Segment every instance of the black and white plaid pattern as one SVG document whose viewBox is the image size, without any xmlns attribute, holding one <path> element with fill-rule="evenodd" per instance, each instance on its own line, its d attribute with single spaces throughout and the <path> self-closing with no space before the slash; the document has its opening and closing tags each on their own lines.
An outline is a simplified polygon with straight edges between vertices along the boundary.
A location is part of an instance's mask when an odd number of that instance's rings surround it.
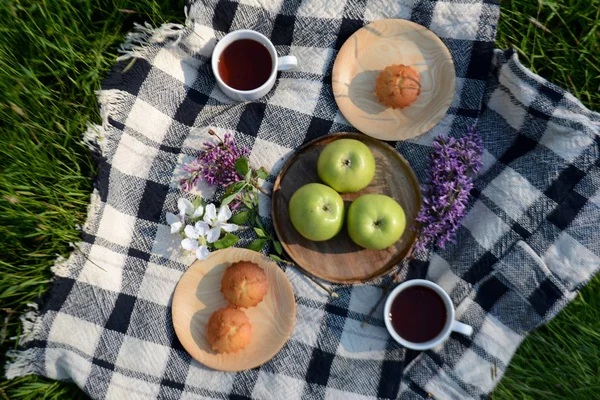
<svg viewBox="0 0 600 400">
<path fill-rule="evenodd" d="M 135 36 L 141 46 L 126 45 L 126 56 L 137 57 L 132 67 L 129 59 L 119 63 L 99 96 L 106 124 L 97 130 L 100 170 L 79 250 L 53 267 L 57 278 L 37 317 L 30 322 L 20 350 L 6 373 L 10 376 L 32 373 L 74 382 L 94 399 L 194 399 L 198 398 L 319 399 L 414 398 L 467 399 L 484 397 L 493 390 L 526 333 L 552 318 L 600 268 L 600 167 L 599 146 L 600 116 L 584 108 L 574 97 L 523 68 L 513 52 L 492 51 L 500 5 L 496 1 L 372 0 L 325 1 L 321 0 L 204 0 L 187 6 L 187 28 L 164 27 Z M 390 338 L 384 326 L 381 306 L 364 328 L 361 323 L 382 292 L 376 284 L 333 287 L 340 298 L 330 298 L 292 267 L 285 270 L 297 298 L 297 319 L 290 340 L 270 362 L 250 371 L 228 373 L 211 370 L 192 360 L 177 340 L 172 326 L 170 304 L 173 289 L 193 258 L 183 255 L 177 236 L 170 234 L 164 213 L 175 210 L 178 197 L 187 195 L 178 188 L 182 164 L 192 159 L 206 139 L 208 126 L 219 133 L 234 132 L 238 141 L 251 149 L 250 162 L 271 170 L 270 185 L 287 155 L 305 142 L 328 133 L 353 130 L 339 112 L 332 95 L 331 70 L 338 49 L 349 36 L 368 22 L 384 18 L 407 18 L 428 27 L 441 37 L 454 57 L 457 76 L 457 92 L 448 114 L 434 129 L 417 138 L 395 144 L 423 181 L 426 158 L 433 138 L 442 132 L 460 137 L 467 126 L 476 122 L 485 142 L 484 170 L 477 181 L 471 208 L 457 235 L 458 244 L 431 254 L 426 260 L 413 260 L 401 272 L 404 279 L 424 277 L 440 284 L 452 296 L 458 319 L 475 327 L 471 339 L 454 333 L 444 345 L 424 353 L 406 351 Z M 300 60 L 298 70 L 280 73 L 276 86 L 264 99 L 250 103 L 233 103 L 217 89 L 207 61 L 215 41 L 230 30 L 252 28 L 271 38 L 280 55 L 293 54 Z M 261 214 L 268 223 L 270 204 L 268 198 L 261 199 Z M 209 199 L 214 195 L 212 188 L 201 185 L 198 192 Z"/>
</svg>

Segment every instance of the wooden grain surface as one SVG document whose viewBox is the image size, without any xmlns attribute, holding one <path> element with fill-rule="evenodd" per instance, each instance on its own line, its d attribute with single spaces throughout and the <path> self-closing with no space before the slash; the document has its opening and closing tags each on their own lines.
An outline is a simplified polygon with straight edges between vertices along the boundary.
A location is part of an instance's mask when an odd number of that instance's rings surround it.
<svg viewBox="0 0 600 400">
<path fill-rule="evenodd" d="M 336 283 L 358 283 L 377 277 L 389 271 L 407 254 L 415 239 L 415 234 L 410 228 L 414 221 L 421 206 L 421 193 L 417 178 L 406 160 L 393 148 L 385 143 L 359 133 L 338 133 L 316 139 L 303 147 L 289 159 L 282 169 L 275 182 L 272 201 L 272 213 L 275 229 L 284 248 L 298 266 L 314 276 Z M 291 224 L 288 207 L 289 200 L 294 192 L 303 185 L 313 182 L 321 182 L 317 173 L 317 163 L 318 157 L 324 146 L 339 138 L 349 138 L 362 141 L 372 150 L 376 161 L 376 170 L 374 180 L 364 189 L 355 193 L 342 194 L 346 211 L 353 200 L 362 194 L 373 193 L 385 194 L 395 199 L 403 208 L 406 214 L 407 228 L 398 242 L 384 250 L 368 250 L 360 247 L 351 240 L 344 225 L 342 231 L 332 239 L 321 242 L 310 241 L 301 236 Z"/>
<path fill-rule="evenodd" d="M 256 367 L 270 360 L 283 346 L 289 337 L 295 321 L 296 309 L 292 286 L 283 272 L 275 263 L 260 253 L 245 249 L 230 248 L 213 252 L 207 260 L 197 260 L 188 269 L 180 279 L 173 296 L 172 315 L 175 331 L 182 345 L 191 356 L 199 362 L 213 369 L 227 371 L 240 371 Z M 233 263 L 242 260 L 255 262 L 265 271 L 269 286 L 267 294 L 261 303 L 254 307 L 242 309 L 248 317 L 252 326 L 252 339 L 246 348 L 235 353 L 219 354 L 212 350 L 206 339 L 206 325 L 212 313 L 228 304 L 220 290 L 222 277 L 225 269 Z"/>
<path fill-rule="evenodd" d="M 415 137 L 433 128 L 444 116 L 451 104 L 455 92 L 456 78 L 452 56 L 442 41 L 433 32 L 422 26 L 407 20 L 392 19 L 376 21 L 358 30 L 346 41 L 340 50 L 335 61 L 332 74 L 333 93 L 339 108 L 346 119 L 359 130 L 368 135 L 384 140 L 403 140 Z M 415 102 L 403 109 L 391 109 L 382 105 L 374 94 L 376 78 L 383 69 L 391 64 L 402 64 L 410 66 L 419 74 L 421 82 L 421 93 Z"/>
</svg>

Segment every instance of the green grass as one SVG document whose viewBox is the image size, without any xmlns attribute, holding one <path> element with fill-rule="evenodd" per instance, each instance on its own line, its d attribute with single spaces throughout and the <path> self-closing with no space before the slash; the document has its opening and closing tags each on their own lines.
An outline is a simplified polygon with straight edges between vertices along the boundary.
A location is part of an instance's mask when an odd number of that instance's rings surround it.
<svg viewBox="0 0 600 400">
<path fill-rule="evenodd" d="M 74 226 L 84 222 L 95 167 L 85 147 L 79 143 L 87 121 L 99 122 L 94 92 L 114 62 L 117 46 L 134 22 L 148 21 L 155 25 L 168 21 L 183 22 L 182 1 L 156 0 L 62 0 L 26 1 L 0 0 L 0 155 L 0 365 L 4 365 L 4 353 L 16 344 L 11 338 L 19 333 L 18 317 L 29 303 L 46 290 L 50 276 L 49 268 L 58 254 L 69 255 L 68 243 L 79 240 Z M 590 108 L 600 110 L 599 1 L 546 1 L 520 0 L 503 4 L 497 47 L 515 46 L 526 66 L 575 94 Z M 493 399 L 592 399 L 600 389 L 600 278 L 596 278 L 585 288 L 577 299 L 551 323 L 532 334 L 519 349 L 504 379 L 493 395 Z M 76 387 L 38 377 L 26 377 L 0 383 L 0 399 L 77 398 L 83 397 Z M 549 31 L 530 23 L 529 17 L 534 18 Z"/>
<path fill-rule="evenodd" d="M 589 108 L 595 111 L 600 110 L 600 0 L 516 0 L 514 1 L 503 1 L 496 45 L 497 48 L 515 47 L 523 64 L 534 72 L 569 91 L 577 97 Z"/>
</svg>

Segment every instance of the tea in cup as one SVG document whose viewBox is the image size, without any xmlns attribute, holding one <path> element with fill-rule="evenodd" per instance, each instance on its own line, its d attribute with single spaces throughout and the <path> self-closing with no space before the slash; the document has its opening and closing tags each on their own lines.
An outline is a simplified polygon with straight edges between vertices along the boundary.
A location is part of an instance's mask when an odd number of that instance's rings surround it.
<svg viewBox="0 0 600 400">
<path fill-rule="evenodd" d="M 389 294 L 384 307 L 384 319 L 387 330 L 396 341 L 405 347 L 415 350 L 425 350 L 430 349 L 444 342 L 453 331 L 469 336 L 473 334 L 473 327 L 455 320 L 455 310 L 449 295 L 438 285 L 430 281 L 419 279 L 407 281 L 399 285 Z"/>
<path fill-rule="evenodd" d="M 292 69 L 297 66 L 297 59 L 293 56 L 278 57 L 274 46 L 268 38 L 258 32 L 250 30 L 238 30 L 225 35 L 216 45 L 212 54 L 211 66 L 219 87 L 228 97 L 240 101 L 250 101 L 258 99 L 268 93 L 275 84 L 277 72 Z"/>
</svg>

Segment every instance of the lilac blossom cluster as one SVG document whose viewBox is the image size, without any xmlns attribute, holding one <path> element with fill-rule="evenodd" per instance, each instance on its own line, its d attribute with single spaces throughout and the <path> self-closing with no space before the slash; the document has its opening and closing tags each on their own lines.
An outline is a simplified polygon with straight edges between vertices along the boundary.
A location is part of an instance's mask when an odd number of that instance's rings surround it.
<svg viewBox="0 0 600 400">
<path fill-rule="evenodd" d="M 188 178 L 180 179 L 180 184 L 183 190 L 190 190 L 197 185 L 199 179 L 203 180 L 210 185 L 227 187 L 226 186 L 244 179 L 236 170 L 235 165 L 236 159 L 249 156 L 249 149 L 244 146 L 238 147 L 235 138 L 230 134 L 226 133 L 223 140 L 218 143 L 204 142 L 204 148 L 196 159 L 188 165 L 184 165 L 183 169 L 190 174 Z M 217 135 L 212 131 L 208 131 L 213 135 Z"/>
<path fill-rule="evenodd" d="M 483 146 L 481 137 L 474 126 L 468 128 L 465 136 L 457 139 L 450 137 L 441 136 L 435 139 L 433 145 L 433 150 L 428 159 L 429 165 L 427 176 L 429 182 L 424 194 L 423 205 L 416 219 L 420 224 L 417 228 L 418 236 L 414 249 L 418 251 L 424 251 L 430 244 L 444 249 L 447 242 L 455 243 L 454 235 L 465 215 L 473 184 L 473 178 L 480 170 L 482 166 Z"/>
</svg>

